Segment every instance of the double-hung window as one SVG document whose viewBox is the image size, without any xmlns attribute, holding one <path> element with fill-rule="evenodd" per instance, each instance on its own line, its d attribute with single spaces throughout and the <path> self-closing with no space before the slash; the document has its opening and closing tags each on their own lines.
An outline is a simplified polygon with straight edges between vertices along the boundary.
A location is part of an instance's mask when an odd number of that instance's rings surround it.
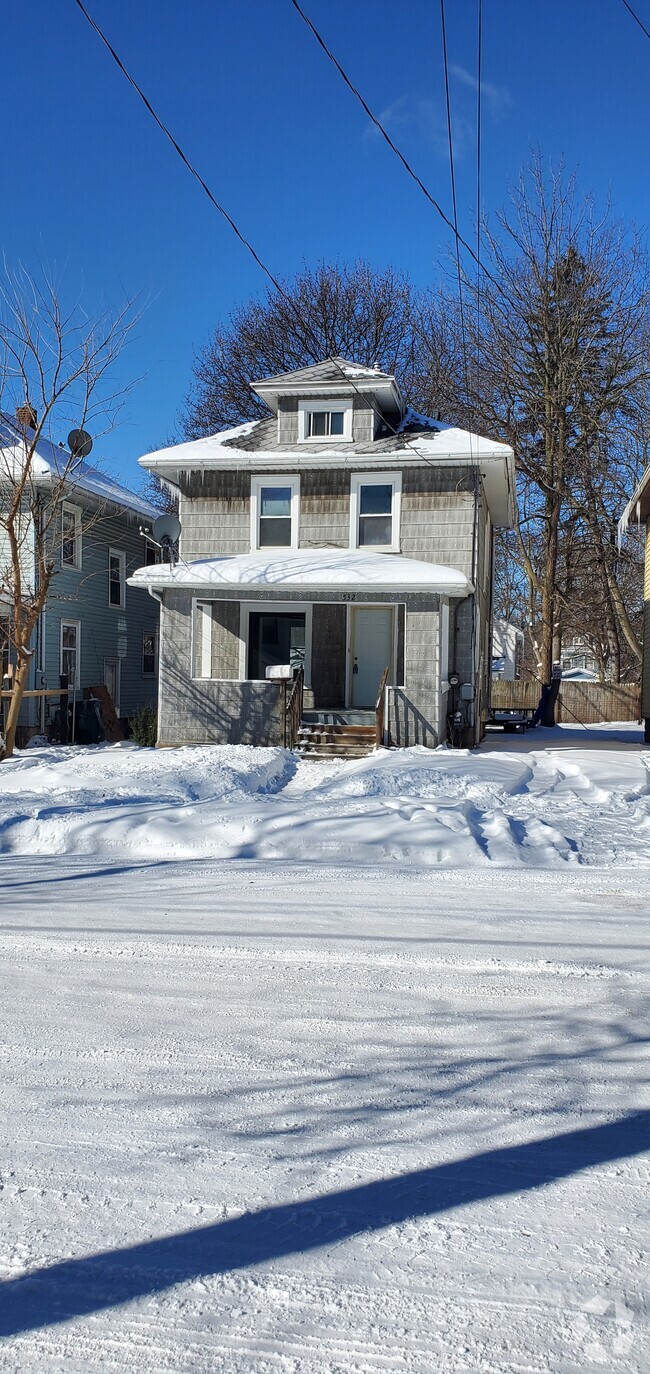
<svg viewBox="0 0 650 1374">
<path fill-rule="evenodd" d="M 253 477 L 251 492 L 251 546 L 253 550 L 280 548 L 290 549 L 298 547 L 299 477 Z"/>
<path fill-rule="evenodd" d="M 376 551 L 399 552 L 400 540 L 401 475 L 397 473 L 375 473 L 371 474 L 353 474 L 351 482 L 351 548 L 371 548 Z"/>
<path fill-rule="evenodd" d="M 60 673 L 68 678 L 68 686 L 78 688 L 80 684 L 80 649 L 81 627 L 80 620 L 61 620 L 60 631 Z"/>
<path fill-rule="evenodd" d="M 123 551 L 109 549 L 108 584 L 108 600 L 109 606 L 120 609 L 125 607 L 126 558 Z"/>
<path fill-rule="evenodd" d="M 82 563 L 82 512 L 78 506 L 65 502 L 62 506 L 61 545 L 61 565 L 65 568 L 81 569 Z"/>
</svg>

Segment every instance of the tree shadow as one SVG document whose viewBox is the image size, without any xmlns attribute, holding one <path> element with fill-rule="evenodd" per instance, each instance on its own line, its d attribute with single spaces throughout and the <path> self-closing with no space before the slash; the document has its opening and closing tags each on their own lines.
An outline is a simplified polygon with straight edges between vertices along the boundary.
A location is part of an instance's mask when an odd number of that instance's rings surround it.
<svg viewBox="0 0 650 1374">
<path fill-rule="evenodd" d="M 171 1288 L 171 1286 L 311 1251 L 415 1219 L 549 1185 L 582 1170 L 638 1154 L 650 1145 L 650 1111 L 641 1111 L 611 1122 L 494 1150 L 317 1197 L 264 1209 L 222 1222 L 79 1259 L 67 1260 L 0 1285 L 0 1336 L 10 1336 L 84 1316 Z"/>
</svg>

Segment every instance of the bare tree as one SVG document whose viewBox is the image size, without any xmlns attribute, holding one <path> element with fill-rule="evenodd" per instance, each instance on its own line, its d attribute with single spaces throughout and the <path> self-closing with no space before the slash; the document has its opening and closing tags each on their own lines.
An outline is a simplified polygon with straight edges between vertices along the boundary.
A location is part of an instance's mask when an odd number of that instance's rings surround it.
<svg viewBox="0 0 650 1374">
<path fill-rule="evenodd" d="M 282 292 L 270 289 L 263 300 L 254 300 L 234 312 L 226 325 L 218 325 L 208 343 L 197 353 L 194 362 L 194 382 L 180 426 L 186 438 L 197 438 L 252 418 L 264 417 L 269 412 L 250 390 L 250 381 L 305 366 L 337 354 L 370 366 L 376 364 L 396 374 L 407 396 L 412 397 L 419 368 L 415 361 L 415 292 L 405 276 L 391 268 L 378 272 L 362 261 L 347 265 L 321 263 L 314 269 L 306 268 L 283 286 Z"/>
<path fill-rule="evenodd" d="M 612 220 L 609 210 L 598 216 L 592 198 L 579 195 L 575 178 L 560 170 L 547 176 L 537 155 L 513 192 L 509 208 L 499 214 L 495 228 L 484 225 L 484 258 L 488 273 L 466 278 L 463 318 L 451 294 L 431 301 L 421 329 L 428 339 L 439 337 L 441 316 L 452 341 L 447 350 L 452 367 L 456 416 L 470 426 L 504 438 L 514 449 L 518 474 L 519 524 L 511 551 L 529 583 L 529 624 L 538 646 L 540 675 L 548 681 L 554 659 L 559 656 L 562 634 L 575 631 L 580 607 L 583 630 L 607 644 L 601 658 L 614 678 L 620 675 L 622 661 L 639 663 L 641 654 L 635 610 L 621 586 L 622 565 L 613 536 L 616 521 L 645 462 L 650 419 L 650 287 L 647 259 L 637 234 Z M 430 386 L 430 405 L 440 391 L 437 371 Z M 580 591 L 581 585 L 591 587 L 590 604 Z"/>
<path fill-rule="evenodd" d="M 22 268 L 13 271 L 6 267 L 0 282 L 0 603 L 5 621 L 9 654 L 15 667 L 4 740 L 4 754 L 11 757 L 24 692 L 28 681 L 34 631 L 52 585 L 62 547 L 79 533 L 66 527 L 62 515 L 62 501 L 73 494 L 82 459 L 59 444 L 59 435 L 72 428 L 92 430 L 95 436 L 112 428 L 129 387 L 115 384 L 115 364 L 139 315 L 131 300 L 115 311 L 102 306 L 90 316 L 79 298 L 66 307 L 60 286 L 45 272 L 35 277 Z M 43 459 L 43 445 L 50 440 L 50 462 Z"/>
</svg>

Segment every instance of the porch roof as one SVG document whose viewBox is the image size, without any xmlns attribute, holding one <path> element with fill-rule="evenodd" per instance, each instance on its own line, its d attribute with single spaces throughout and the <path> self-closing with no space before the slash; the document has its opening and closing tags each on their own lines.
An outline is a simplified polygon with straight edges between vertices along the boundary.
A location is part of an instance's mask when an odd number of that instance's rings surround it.
<svg viewBox="0 0 650 1374">
<path fill-rule="evenodd" d="M 175 588 L 193 588 L 199 590 L 275 588 L 281 593 L 288 590 L 337 591 L 431 592 L 457 598 L 467 596 L 473 589 L 465 574 L 455 568 L 406 558 L 402 556 L 344 549 L 325 548 L 314 550 L 266 550 L 244 555 L 199 560 L 187 563 L 150 565 L 140 568 L 128 579 L 129 585 L 163 591 Z"/>
</svg>

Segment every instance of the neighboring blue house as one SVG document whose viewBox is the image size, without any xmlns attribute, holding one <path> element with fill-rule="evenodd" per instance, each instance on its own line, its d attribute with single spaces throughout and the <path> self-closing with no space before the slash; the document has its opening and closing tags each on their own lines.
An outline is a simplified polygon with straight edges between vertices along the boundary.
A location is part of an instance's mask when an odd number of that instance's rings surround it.
<svg viewBox="0 0 650 1374">
<path fill-rule="evenodd" d="M 33 659 L 29 687 L 58 687 L 61 673 L 66 674 L 78 700 L 86 688 L 102 684 L 108 689 L 119 717 L 128 718 L 143 704 L 155 702 L 157 694 L 159 605 L 149 593 L 126 585 L 134 569 L 158 561 L 158 548 L 139 531 L 150 528 L 158 512 L 151 504 L 84 461 L 77 461 L 56 515 L 52 554 L 57 565 L 47 602 L 32 641 Z M 70 454 L 43 438 L 37 443 L 32 480 L 44 502 Z M 21 716 L 21 731 L 31 734 L 45 728 L 58 706 L 56 698 L 26 698 Z M 6 662 L 8 655 L 6 629 L 9 607 L 2 577 L 8 562 L 7 536 L 2 527 L 2 484 L 0 472 L 0 637 Z M 25 434 L 14 422 L 0 415 L 0 451 L 5 472 L 13 454 L 19 463 Z M 34 586 L 35 570 L 33 526 L 27 518 L 23 543 L 23 577 L 26 585 Z"/>
</svg>

